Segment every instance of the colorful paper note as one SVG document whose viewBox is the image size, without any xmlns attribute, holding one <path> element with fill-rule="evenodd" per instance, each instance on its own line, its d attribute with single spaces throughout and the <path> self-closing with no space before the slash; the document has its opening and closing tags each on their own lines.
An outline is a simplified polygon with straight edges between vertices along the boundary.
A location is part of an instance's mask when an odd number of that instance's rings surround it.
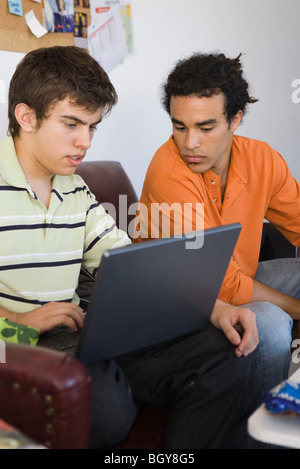
<svg viewBox="0 0 300 469">
<path fill-rule="evenodd" d="M 16 15 L 21 16 L 23 16 L 22 0 L 8 0 L 8 2 L 9 12 Z"/>
</svg>

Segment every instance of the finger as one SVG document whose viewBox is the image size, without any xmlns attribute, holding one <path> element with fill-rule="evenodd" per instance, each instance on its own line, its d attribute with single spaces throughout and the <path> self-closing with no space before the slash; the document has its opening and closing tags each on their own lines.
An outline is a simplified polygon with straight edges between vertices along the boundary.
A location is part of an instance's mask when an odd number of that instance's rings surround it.
<svg viewBox="0 0 300 469">
<path fill-rule="evenodd" d="M 220 326 L 227 338 L 232 344 L 238 346 L 241 342 L 241 337 L 238 331 L 233 327 L 229 321 L 223 321 L 223 324 L 220 324 Z"/>
<path fill-rule="evenodd" d="M 83 324 L 84 319 L 84 315 L 83 311 L 78 305 L 74 303 L 63 302 L 61 303 L 55 303 L 55 314 L 58 315 L 65 315 L 70 317 L 80 326 L 84 325 Z"/>
<path fill-rule="evenodd" d="M 65 314 L 67 318 L 68 319 L 70 319 L 75 323 L 76 327 L 77 328 L 81 328 L 83 327 L 84 319 L 84 315 L 82 309 L 80 308 L 76 305 L 73 305 L 77 307 L 74 307 L 68 308 Z"/>
<path fill-rule="evenodd" d="M 60 317 L 61 321 L 60 324 L 66 325 L 65 326 L 70 328 L 73 332 L 75 332 L 79 329 L 78 328 L 77 322 L 70 316 L 64 315 Z"/>
<path fill-rule="evenodd" d="M 256 318 L 252 311 L 248 310 L 245 310 L 245 314 L 240 315 L 240 324 L 244 332 L 241 342 L 238 349 L 238 352 L 243 355 L 246 356 L 254 351 L 257 346 L 259 342 L 258 332 L 256 325 Z"/>
<path fill-rule="evenodd" d="M 252 352 L 256 347 L 258 342 L 258 338 L 256 333 L 256 329 L 251 322 L 244 321 L 243 320 L 244 324 L 239 324 L 235 326 L 232 326 L 231 322 L 226 319 L 222 321 L 221 327 L 226 336 L 231 343 L 236 346 L 235 353 L 237 357 L 246 356 Z M 242 335 L 238 331 L 243 332 Z"/>
<path fill-rule="evenodd" d="M 256 331 L 250 330 L 252 331 L 246 330 L 239 345 L 236 350 L 236 355 L 239 356 L 246 356 L 253 352 L 257 346 L 259 341 L 257 336 Z"/>
<path fill-rule="evenodd" d="M 62 324 L 68 327 L 73 331 L 77 331 L 78 329 L 83 327 L 84 315 L 82 309 L 77 305 L 73 303 L 62 302 L 62 303 L 57 302 L 53 302 L 43 306 L 43 315 L 45 323 L 44 325 L 47 329 L 52 328 L 60 324 Z"/>
</svg>

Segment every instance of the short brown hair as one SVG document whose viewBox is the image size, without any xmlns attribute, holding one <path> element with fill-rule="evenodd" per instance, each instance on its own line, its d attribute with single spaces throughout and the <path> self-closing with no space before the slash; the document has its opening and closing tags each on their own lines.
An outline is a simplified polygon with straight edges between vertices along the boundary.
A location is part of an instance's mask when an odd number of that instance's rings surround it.
<svg viewBox="0 0 300 469">
<path fill-rule="evenodd" d="M 56 46 L 52 47 L 37 49 L 30 52 L 24 57 L 18 65 L 10 83 L 8 102 L 8 110 L 9 124 L 8 131 L 12 137 L 18 136 L 20 127 L 15 117 L 15 109 L 18 103 L 25 103 L 36 113 L 37 127 L 39 127 L 43 119 L 47 117 L 48 110 L 57 102 L 69 97 L 71 102 L 92 112 L 103 107 L 103 115 L 107 114 L 117 102 L 117 94 L 107 74 L 97 62 L 90 55 L 86 50 L 73 46 Z"/>
</svg>

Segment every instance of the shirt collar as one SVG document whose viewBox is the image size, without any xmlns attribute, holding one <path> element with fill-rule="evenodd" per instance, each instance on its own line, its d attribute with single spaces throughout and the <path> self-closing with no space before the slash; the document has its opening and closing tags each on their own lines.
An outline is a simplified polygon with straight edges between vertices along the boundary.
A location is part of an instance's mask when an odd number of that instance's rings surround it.
<svg viewBox="0 0 300 469">
<path fill-rule="evenodd" d="M 243 184 L 246 184 L 248 180 L 247 168 L 245 164 L 245 161 L 246 155 L 241 153 L 239 147 L 238 143 L 239 137 L 234 135 L 232 143 L 231 152 L 230 171 L 236 180 Z"/>
</svg>

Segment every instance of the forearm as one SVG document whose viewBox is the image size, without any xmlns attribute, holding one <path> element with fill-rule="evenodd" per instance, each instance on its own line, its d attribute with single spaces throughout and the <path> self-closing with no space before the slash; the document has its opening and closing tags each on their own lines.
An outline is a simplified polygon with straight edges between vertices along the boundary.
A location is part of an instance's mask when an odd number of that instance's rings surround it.
<svg viewBox="0 0 300 469">
<path fill-rule="evenodd" d="M 7 308 L 0 307 L 0 317 L 8 319 L 8 320 L 16 323 L 17 321 L 18 323 L 18 313 L 15 313 L 11 311 L 6 309 Z"/>
<path fill-rule="evenodd" d="M 251 302 L 266 301 L 278 306 L 281 308 L 294 319 L 300 319 L 300 300 L 298 299 L 282 293 L 277 290 L 255 280 L 253 280 L 253 292 Z"/>
</svg>

